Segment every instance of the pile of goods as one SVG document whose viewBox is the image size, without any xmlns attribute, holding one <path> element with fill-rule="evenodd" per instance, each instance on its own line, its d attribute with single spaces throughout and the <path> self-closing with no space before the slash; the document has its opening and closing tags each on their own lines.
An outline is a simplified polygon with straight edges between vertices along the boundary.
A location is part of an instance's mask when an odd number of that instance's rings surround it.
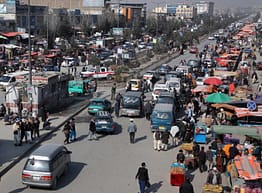
<svg viewBox="0 0 262 193">
<path fill-rule="evenodd" d="M 223 191 L 223 187 L 218 185 L 209 184 L 205 184 L 202 188 L 202 192 L 205 193 L 212 193 L 210 192 L 215 193 L 221 193 Z"/>
<path fill-rule="evenodd" d="M 193 143 L 184 143 L 181 145 L 181 149 L 188 151 L 192 151 L 193 149 Z"/>
</svg>

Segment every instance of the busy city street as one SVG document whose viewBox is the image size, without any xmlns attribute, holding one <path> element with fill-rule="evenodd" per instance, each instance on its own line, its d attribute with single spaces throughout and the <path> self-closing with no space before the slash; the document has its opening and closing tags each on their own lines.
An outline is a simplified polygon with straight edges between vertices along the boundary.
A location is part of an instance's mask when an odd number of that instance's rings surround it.
<svg viewBox="0 0 262 193">
<path fill-rule="evenodd" d="M 128 3 L 124 2 L 73 0 L 19 1 L 10 0 L 0 2 L 0 22 L 2 27 L 0 36 L 0 193 L 42 193 L 46 192 L 69 193 L 238 193 L 262 193 L 262 16 L 261 7 L 220 9 L 217 1 L 213 2 L 202 1 L 168 4 L 150 2 L 144 3 Z"/>
</svg>

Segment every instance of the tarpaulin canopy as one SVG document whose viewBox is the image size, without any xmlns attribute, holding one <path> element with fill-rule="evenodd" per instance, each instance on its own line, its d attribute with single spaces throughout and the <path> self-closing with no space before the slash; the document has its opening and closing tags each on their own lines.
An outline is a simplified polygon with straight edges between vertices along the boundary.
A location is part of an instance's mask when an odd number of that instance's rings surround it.
<svg viewBox="0 0 262 193">
<path fill-rule="evenodd" d="M 205 99 L 206 102 L 215 103 L 223 103 L 230 102 L 231 100 L 230 96 L 229 96 L 226 94 L 222 93 L 218 92 L 220 93 L 215 93 L 208 95 Z"/>
<path fill-rule="evenodd" d="M 256 139 L 261 139 L 262 133 L 262 127 L 260 126 L 247 127 L 245 126 L 237 126 L 219 125 L 213 125 L 213 131 L 218 134 L 223 134 L 230 133 L 234 135 L 246 135 Z"/>
</svg>

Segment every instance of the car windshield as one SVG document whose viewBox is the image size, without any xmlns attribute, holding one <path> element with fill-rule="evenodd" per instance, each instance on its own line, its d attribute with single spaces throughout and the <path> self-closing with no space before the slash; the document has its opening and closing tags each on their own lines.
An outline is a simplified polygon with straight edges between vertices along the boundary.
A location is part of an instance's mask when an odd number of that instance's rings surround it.
<svg viewBox="0 0 262 193">
<path fill-rule="evenodd" d="M 132 85 L 138 85 L 138 81 L 130 81 L 129 83 Z"/>
<path fill-rule="evenodd" d="M 11 77 L 7 76 L 1 76 L 0 78 L 0 82 L 8 82 L 9 81 Z"/>
<path fill-rule="evenodd" d="M 165 112 L 154 111 L 152 116 L 158 119 L 162 119 L 167 120 L 171 118 L 171 113 Z"/>
<path fill-rule="evenodd" d="M 104 105 L 104 102 L 102 101 L 93 101 L 89 104 L 91 105 L 95 105 L 100 106 Z"/>
<path fill-rule="evenodd" d="M 28 159 L 26 164 L 25 166 L 25 170 L 34 171 L 46 172 L 50 171 L 50 164 L 49 164 L 50 162 L 49 161 L 39 160 L 32 159 Z"/>
</svg>

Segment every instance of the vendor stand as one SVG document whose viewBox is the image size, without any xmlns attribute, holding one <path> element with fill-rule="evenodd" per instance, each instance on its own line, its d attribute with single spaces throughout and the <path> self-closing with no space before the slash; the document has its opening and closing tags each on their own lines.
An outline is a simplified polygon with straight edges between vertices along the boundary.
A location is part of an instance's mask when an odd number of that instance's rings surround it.
<svg viewBox="0 0 262 193">
<path fill-rule="evenodd" d="M 185 176 L 186 166 L 182 163 L 173 162 L 171 165 L 170 176 L 170 184 L 173 186 L 181 186 L 182 184 L 185 180 Z"/>
<path fill-rule="evenodd" d="M 261 193 L 262 191 L 262 170 L 261 170 L 259 161 L 257 161 L 255 157 L 251 155 L 245 155 L 239 156 L 239 155 L 235 157 L 233 161 L 228 168 L 229 178 L 231 178 L 231 184 L 235 193 L 243 192 L 248 193 Z"/>
<path fill-rule="evenodd" d="M 196 164 L 197 162 L 194 157 L 193 152 L 193 143 L 183 143 L 181 147 L 182 150 L 184 150 L 185 159 L 184 163 L 185 165 L 188 169 L 192 169 L 196 168 Z"/>
<path fill-rule="evenodd" d="M 195 125 L 194 137 L 194 141 L 197 143 L 201 143 L 205 144 L 207 143 L 206 136 L 207 131 L 207 127 L 205 123 L 197 123 L 196 127 Z"/>
<path fill-rule="evenodd" d="M 202 193 L 220 193 L 224 190 L 223 189 L 222 185 L 205 184 L 202 188 Z"/>
</svg>

